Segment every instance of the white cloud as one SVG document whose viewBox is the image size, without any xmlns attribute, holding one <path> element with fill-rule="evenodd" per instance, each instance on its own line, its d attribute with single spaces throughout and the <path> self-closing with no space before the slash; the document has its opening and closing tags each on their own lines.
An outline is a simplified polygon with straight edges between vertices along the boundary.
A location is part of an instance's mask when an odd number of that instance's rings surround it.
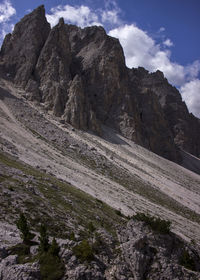
<svg viewBox="0 0 200 280">
<path fill-rule="evenodd" d="M 118 25 L 122 22 L 121 21 L 118 15 L 118 11 L 116 10 L 109 10 L 107 11 L 103 11 L 102 14 L 102 22 L 105 23 L 107 22 L 113 24 Z"/>
<path fill-rule="evenodd" d="M 59 18 L 63 17 L 66 23 L 74 24 L 83 27 L 94 25 L 103 25 L 108 27 L 109 26 L 118 26 L 123 23 L 122 22 L 120 18 L 120 15 L 121 11 L 117 4 L 114 0 L 109 0 L 105 1 L 105 8 L 103 9 L 99 9 L 93 10 L 89 7 L 84 5 L 78 6 L 65 5 L 65 6 L 60 5 L 55 7 L 50 10 L 52 14 L 47 14 L 47 19 L 51 25 L 51 26 L 55 26 L 58 22 Z"/>
<path fill-rule="evenodd" d="M 81 5 L 82 6 L 75 6 L 75 7 L 68 5 L 64 5 L 66 6 L 58 6 L 54 8 L 51 9 L 51 14 L 47 14 L 46 16 L 49 23 L 53 26 L 57 24 L 59 20 L 59 18 L 63 17 L 66 23 L 75 24 L 81 27 L 89 26 L 90 25 L 103 25 L 99 22 L 98 15 L 94 12 L 93 12 L 89 7 Z"/>
<path fill-rule="evenodd" d="M 153 72 L 159 69 L 159 70 L 163 72 L 168 79 L 170 83 L 177 86 L 181 86 L 187 81 L 197 76 L 200 70 L 200 62 L 196 61 L 191 65 L 185 67 L 177 63 L 170 60 L 171 52 L 165 49 L 163 50 L 160 45 L 155 42 L 147 33 L 136 26 L 136 25 L 133 24 L 129 25 L 125 25 L 114 29 L 109 32 L 109 35 L 113 36 L 118 38 L 123 47 L 125 55 L 126 61 L 127 66 L 131 68 L 141 66 L 145 67 L 149 71 Z"/>
<path fill-rule="evenodd" d="M 16 14 L 16 12 L 15 8 L 14 8 L 9 0 L 4 0 L 4 2 L 0 4 L 0 23 L 3 23 L 9 21 L 12 16 Z"/>
<path fill-rule="evenodd" d="M 166 47 L 170 47 L 174 45 L 172 41 L 170 39 L 166 39 L 163 43 L 163 45 L 168 46 Z"/>
<path fill-rule="evenodd" d="M 16 14 L 16 12 L 15 8 L 14 8 L 9 0 L 5 0 L 1 3 L 0 4 L 0 45 L 3 39 L 4 39 L 5 35 L 13 30 L 14 26 L 13 24 L 9 23 L 10 19 Z"/>
<path fill-rule="evenodd" d="M 13 31 L 14 27 L 14 24 L 3 23 L 1 27 L 0 40 L 3 40 L 5 38 L 6 34 L 7 34 Z"/>
<path fill-rule="evenodd" d="M 165 31 L 165 27 L 160 27 L 159 31 L 158 32 L 160 33 Z"/>
<path fill-rule="evenodd" d="M 104 0 L 105 6 L 105 10 L 99 10 L 101 11 L 100 14 L 102 23 L 109 23 L 114 26 L 120 26 L 118 25 L 122 24 L 122 19 L 121 21 L 120 15 L 122 11 L 121 10 L 117 4 L 115 0 L 106 0 L 105 2 Z"/>
<path fill-rule="evenodd" d="M 196 116 L 199 118 L 200 118 L 200 81 L 198 78 L 187 83 L 180 88 L 180 91 L 182 95 L 183 99 L 186 103 L 190 112 L 191 112 Z"/>
</svg>

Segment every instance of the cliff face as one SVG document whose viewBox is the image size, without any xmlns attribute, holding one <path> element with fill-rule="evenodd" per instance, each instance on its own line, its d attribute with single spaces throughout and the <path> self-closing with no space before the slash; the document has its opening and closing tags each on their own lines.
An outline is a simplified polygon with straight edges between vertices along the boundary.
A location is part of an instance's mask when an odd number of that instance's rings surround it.
<svg viewBox="0 0 200 280">
<path fill-rule="evenodd" d="M 200 156 L 200 146 L 199 142 L 198 135 L 200 135 L 200 120 L 193 115 L 189 113 L 186 104 L 182 100 L 181 96 L 177 89 L 169 84 L 167 80 L 164 76 L 162 72 L 158 71 L 155 73 L 150 74 L 144 69 L 140 80 L 142 87 L 146 87 L 150 89 L 158 98 L 163 111 L 165 117 L 172 132 L 175 144 L 180 148 L 198 157 Z"/>
<path fill-rule="evenodd" d="M 28 99 L 42 102 L 48 111 L 79 129 L 89 130 L 102 135 L 102 125 L 112 127 L 128 138 L 160 155 L 179 163 L 181 159 L 178 149 L 180 147 L 196 156 L 200 155 L 200 145 L 198 138 L 200 131 L 199 120 L 190 114 L 181 99 L 179 92 L 169 84 L 160 71 L 150 74 L 142 68 L 134 69 L 128 69 L 125 65 L 123 50 L 118 40 L 107 35 L 102 27 L 89 27 L 82 29 L 75 26 L 64 24 L 63 18 L 52 30 L 46 20 L 44 7 L 41 6 L 26 16 L 16 25 L 13 33 L 6 36 L 0 54 L 0 67 L 1 75 L 10 79 L 20 86 L 26 89 Z"/>
</svg>

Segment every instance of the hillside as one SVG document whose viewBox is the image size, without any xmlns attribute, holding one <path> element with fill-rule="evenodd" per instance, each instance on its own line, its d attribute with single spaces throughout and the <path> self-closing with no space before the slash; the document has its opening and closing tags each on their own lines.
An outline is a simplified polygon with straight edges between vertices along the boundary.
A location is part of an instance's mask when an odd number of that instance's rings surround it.
<svg viewBox="0 0 200 280">
<path fill-rule="evenodd" d="M 151 73 L 142 68 L 134 69 L 126 69 L 122 49 L 117 39 L 107 36 L 102 27 L 91 27 L 83 29 L 65 24 L 62 19 L 52 30 L 46 20 L 44 7 L 41 6 L 25 17 L 16 25 L 13 33 L 6 36 L 0 54 L 0 207 L 0 280 L 41 279 L 41 270 L 37 259 L 38 235 L 41 223 L 47 225 L 50 238 L 56 237 L 60 247 L 60 256 L 65 267 L 64 279 L 120 279 L 199 279 L 200 275 L 199 259 L 200 229 L 200 145 L 198 137 L 200 127 L 199 120 L 189 113 L 177 90 L 169 84 L 161 72 Z M 36 235 L 35 240 L 36 244 L 30 248 L 30 253 L 17 257 L 11 254 L 11 246 L 22 242 L 16 224 L 20 212 L 24 213 L 32 230 Z M 136 214 L 140 212 L 171 222 L 170 232 L 157 231 L 148 226 L 144 220 L 137 220 Z M 85 239 L 92 247 L 92 259 L 83 260 L 73 251 Z"/>
</svg>

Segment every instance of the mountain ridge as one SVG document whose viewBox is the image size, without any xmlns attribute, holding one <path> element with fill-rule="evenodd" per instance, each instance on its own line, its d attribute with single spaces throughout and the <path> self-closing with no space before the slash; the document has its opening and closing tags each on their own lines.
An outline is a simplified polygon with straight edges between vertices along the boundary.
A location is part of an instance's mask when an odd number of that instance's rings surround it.
<svg viewBox="0 0 200 280">
<path fill-rule="evenodd" d="M 130 280 L 159 279 L 199 280 L 200 274 L 200 235 L 200 166 L 198 134 L 199 120 L 190 115 L 178 91 L 168 83 L 162 72 L 150 73 L 142 67 L 130 69 L 126 67 L 123 51 L 118 40 L 107 35 L 103 27 L 89 27 L 82 29 L 72 25 L 66 25 L 62 18 L 52 30 L 45 18 L 44 6 L 40 6 L 16 25 L 12 34 L 6 36 L 0 52 L 0 230 L 0 280 L 19 280 L 59 279 L 86 280 Z M 60 251 L 57 257 L 62 267 L 61 271 L 57 265 L 54 272 L 61 277 L 52 276 L 52 267 L 44 267 L 48 263 L 50 251 L 42 256 L 43 264 L 39 252 L 39 239 L 40 225 L 47 225 L 49 240 L 56 238 Z M 31 230 L 35 235 L 34 241 L 28 245 L 24 243 L 16 226 L 20 213 L 24 214 Z"/>
<path fill-rule="evenodd" d="M 151 73 L 140 67 L 136 69 L 130 69 L 126 67 L 122 48 L 118 40 L 107 35 L 103 27 L 87 27 L 83 29 L 75 26 L 65 24 L 62 18 L 57 25 L 51 29 L 45 17 L 44 6 L 40 6 L 30 14 L 26 16 L 16 25 L 12 34 L 6 36 L 0 52 L 0 67 L 3 77 L 12 80 L 19 86 L 26 90 L 28 99 L 44 104 L 46 110 L 61 118 L 63 122 L 69 123 L 78 129 L 89 130 L 101 135 L 101 126 L 105 125 L 115 129 L 123 135 L 150 150 L 166 158 L 179 163 L 183 162 L 180 149 L 199 157 L 200 153 L 200 145 L 198 138 L 200 131 L 200 121 L 189 113 L 185 104 L 182 100 L 179 92 L 167 82 L 162 72 Z M 29 43 L 31 47 L 27 47 Z"/>
</svg>

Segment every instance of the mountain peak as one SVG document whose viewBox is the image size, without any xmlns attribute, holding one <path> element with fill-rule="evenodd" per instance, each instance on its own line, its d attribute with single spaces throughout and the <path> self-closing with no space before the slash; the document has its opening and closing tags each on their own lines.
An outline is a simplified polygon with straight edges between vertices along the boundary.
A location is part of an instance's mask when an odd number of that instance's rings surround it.
<svg viewBox="0 0 200 280">
<path fill-rule="evenodd" d="M 170 85 L 162 72 L 158 70 L 154 73 L 150 73 L 143 68 L 133 69 L 126 68 L 123 50 L 118 40 L 107 35 L 103 27 L 92 26 L 82 29 L 72 25 L 64 24 L 64 18 L 60 19 L 58 24 L 51 29 L 45 17 L 45 7 L 41 5 L 15 25 L 13 33 L 5 37 L 0 56 L 0 68 L 4 75 L 19 86 L 26 90 L 28 98 L 42 103 L 47 111 L 52 112 L 56 116 L 80 129 L 92 131 L 99 134 L 103 125 L 113 128 L 126 137 L 156 153 L 168 159 L 181 163 L 180 148 L 198 157 L 200 153 L 200 144 L 198 138 L 200 131 L 200 125 L 196 118 L 189 113 L 177 89 Z M 79 82 L 73 79 L 79 76 Z"/>
</svg>

